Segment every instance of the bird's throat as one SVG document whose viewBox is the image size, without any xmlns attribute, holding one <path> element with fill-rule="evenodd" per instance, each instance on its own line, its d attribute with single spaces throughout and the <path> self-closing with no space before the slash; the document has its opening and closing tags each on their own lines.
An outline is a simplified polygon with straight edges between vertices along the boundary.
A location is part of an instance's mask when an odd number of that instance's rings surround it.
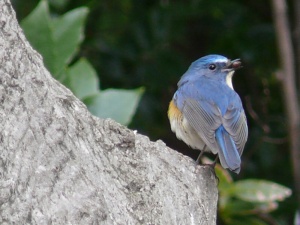
<svg viewBox="0 0 300 225">
<path fill-rule="evenodd" d="M 232 89 L 233 89 L 232 80 L 232 76 L 233 78 L 234 71 L 232 71 L 228 73 L 226 77 L 226 84 Z"/>
</svg>

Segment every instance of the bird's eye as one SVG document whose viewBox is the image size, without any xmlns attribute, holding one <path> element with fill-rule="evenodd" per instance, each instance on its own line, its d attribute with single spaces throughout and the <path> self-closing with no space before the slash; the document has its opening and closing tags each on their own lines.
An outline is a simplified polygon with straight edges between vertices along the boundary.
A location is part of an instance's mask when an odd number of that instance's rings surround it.
<svg viewBox="0 0 300 225">
<path fill-rule="evenodd" d="M 210 64 L 209 67 L 210 70 L 215 70 L 216 69 L 216 65 L 214 64 Z"/>
</svg>

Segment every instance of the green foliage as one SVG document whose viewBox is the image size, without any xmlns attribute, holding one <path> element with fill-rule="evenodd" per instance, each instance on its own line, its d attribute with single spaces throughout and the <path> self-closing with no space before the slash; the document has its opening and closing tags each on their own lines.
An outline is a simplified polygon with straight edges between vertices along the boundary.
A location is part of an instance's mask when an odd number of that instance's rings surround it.
<svg viewBox="0 0 300 225">
<path fill-rule="evenodd" d="M 84 102 L 93 114 L 100 117 L 105 118 L 109 117 L 123 124 L 129 124 L 135 112 L 140 99 L 143 93 L 143 89 L 141 88 L 134 90 L 112 89 L 99 91 L 99 80 L 96 72 L 92 65 L 85 59 L 81 58 L 71 66 L 69 65 L 78 51 L 80 45 L 84 38 L 83 30 L 88 11 L 87 7 L 80 7 L 67 12 L 64 15 L 55 17 L 50 15 L 49 9 L 47 1 L 42 0 L 38 5 L 21 23 L 22 27 L 27 38 L 35 49 L 41 53 L 44 59 L 44 63 L 54 77 L 59 80 L 65 85 L 72 90 L 75 95 Z"/>
<path fill-rule="evenodd" d="M 271 202 L 278 201 L 282 200 L 291 195 L 291 190 L 281 185 L 279 185 L 273 182 L 261 180 L 253 179 L 246 179 L 248 180 L 243 180 L 235 182 L 233 189 L 234 194 L 236 197 L 245 201 L 254 202 L 263 202 L 261 203 L 267 202 Z"/>
<path fill-rule="evenodd" d="M 278 201 L 282 201 L 291 195 L 292 191 L 288 188 L 273 182 L 256 179 L 246 179 L 234 182 L 231 177 L 228 171 L 224 170 L 220 165 L 216 165 L 216 173 L 219 179 L 219 215 L 224 223 L 230 225 L 241 225 L 245 224 L 250 225 L 266 225 L 267 223 L 262 219 L 262 215 L 265 215 L 273 211 L 278 208 Z"/>
<path fill-rule="evenodd" d="M 53 76 L 58 79 L 62 79 L 62 72 L 71 61 L 78 50 L 79 46 L 83 39 L 83 26 L 89 10 L 85 7 L 81 7 L 68 12 L 62 16 L 56 17 L 51 17 L 49 10 L 47 1 L 42 0 L 29 16 L 22 21 L 21 25 L 27 38 L 35 49 L 41 53 L 44 59 L 45 64 Z"/>
<path fill-rule="evenodd" d="M 67 75 L 65 80 L 64 83 L 78 98 L 83 99 L 89 96 L 96 95 L 99 91 L 99 80 L 96 72 L 92 66 L 86 59 L 82 58 L 75 63 L 75 64 L 68 68 L 67 72 L 66 73 Z"/>
<path fill-rule="evenodd" d="M 139 88 L 135 90 L 108 89 L 104 90 L 97 94 L 89 97 L 84 100 L 90 111 L 95 115 L 99 117 L 105 118 L 109 117 L 123 124 L 128 124 L 133 116 L 136 110 L 140 97 L 143 92 L 143 88 Z"/>
</svg>

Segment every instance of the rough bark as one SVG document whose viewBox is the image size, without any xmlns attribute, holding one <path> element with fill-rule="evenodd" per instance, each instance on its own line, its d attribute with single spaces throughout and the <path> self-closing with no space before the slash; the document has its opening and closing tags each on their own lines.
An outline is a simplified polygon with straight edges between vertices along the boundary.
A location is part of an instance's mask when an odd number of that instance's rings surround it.
<svg viewBox="0 0 300 225">
<path fill-rule="evenodd" d="M 162 141 L 152 142 L 146 137 L 138 134 L 111 120 L 102 120 L 91 115 L 83 104 L 67 89 L 53 78 L 44 67 L 41 56 L 28 44 L 16 20 L 16 16 L 8 0 L 0 0 L 0 173 L 0 224 L 151 224 L 203 224 L 211 225 L 216 223 L 217 191 L 217 182 L 211 168 L 196 166 L 192 160 L 165 146 Z"/>
<path fill-rule="evenodd" d="M 300 138 L 300 115 L 299 100 L 297 94 L 296 83 L 295 60 L 292 41 L 291 32 L 289 25 L 285 0 L 272 0 L 273 9 L 275 26 L 277 36 L 278 48 L 279 48 L 281 65 L 282 69 L 278 73 L 283 89 L 283 93 L 288 124 L 288 128 L 291 160 L 292 164 L 295 188 L 295 196 L 298 202 L 298 207 L 300 207 Z"/>
</svg>

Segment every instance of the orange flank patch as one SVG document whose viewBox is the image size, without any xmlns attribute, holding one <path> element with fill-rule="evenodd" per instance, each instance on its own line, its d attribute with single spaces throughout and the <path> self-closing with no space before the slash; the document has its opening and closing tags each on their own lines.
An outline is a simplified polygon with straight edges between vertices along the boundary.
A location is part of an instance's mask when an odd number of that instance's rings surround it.
<svg viewBox="0 0 300 225">
<path fill-rule="evenodd" d="M 173 100 L 172 100 L 169 105 L 168 114 L 169 119 L 172 120 L 176 120 L 178 121 L 179 119 L 179 122 L 182 118 L 182 114 L 178 108 L 175 104 Z"/>
</svg>

